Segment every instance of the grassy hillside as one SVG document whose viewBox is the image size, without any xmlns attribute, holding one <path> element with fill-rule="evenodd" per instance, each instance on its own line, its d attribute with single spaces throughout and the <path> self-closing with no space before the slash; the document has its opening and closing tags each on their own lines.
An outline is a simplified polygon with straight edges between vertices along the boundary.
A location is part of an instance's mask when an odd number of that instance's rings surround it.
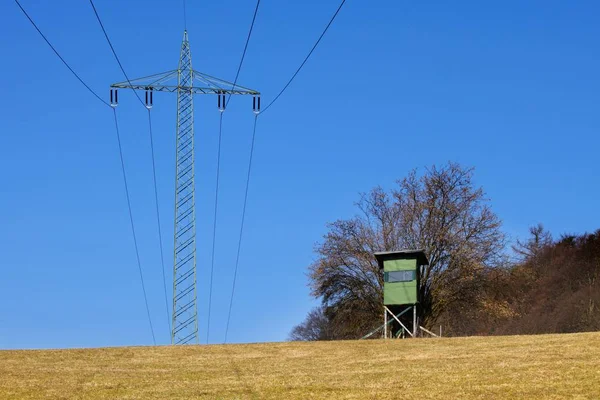
<svg viewBox="0 0 600 400">
<path fill-rule="evenodd" d="M 600 333 L 556 335 L 428 339 L 385 341 L 363 341 L 300 343 L 279 343 L 215 346 L 108 348 L 100 349 L 24 351 L 0 351 L 0 399 L 241 399 L 422 399 L 559 398 L 600 399 Z"/>
</svg>

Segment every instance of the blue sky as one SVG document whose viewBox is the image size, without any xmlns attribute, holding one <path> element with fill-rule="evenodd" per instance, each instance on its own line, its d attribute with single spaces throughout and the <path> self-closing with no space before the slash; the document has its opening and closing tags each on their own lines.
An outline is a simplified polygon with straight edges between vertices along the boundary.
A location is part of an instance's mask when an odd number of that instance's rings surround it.
<svg viewBox="0 0 600 400">
<path fill-rule="evenodd" d="M 554 234 L 587 232 L 600 228 L 598 173 L 600 62 L 598 48 L 600 3 L 591 1 L 417 2 L 385 0 L 380 2 L 348 1 L 318 49 L 283 97 L 259 121 L 254 164 L 230 340 L 234 342 L 279 341 L 317 303 L 310 298 L 305 269 L 315 257 L 311 249 L 326 231 L 326 222 L 353 216 L 359 194 L 379 184 L 387 188 L 413 168 L 454 161 L 476 168 L 475 179 L 485 190 L 511 238 L 526 236 L 528 226 L 542 221 Z M 38 35 L 13 2 L 0 3 L 0 70 L 2 77 L 0 159 L 0 348 L 29 348 L 140 345 L 152 344 L 140 289 L 111 114 L 73 78 Z M 296 2 L 263 1 L 239 83 L 262 92 L 265 105 L 286 82 L 311 47 L 338 4 L 337 0 Z M 183 29 L 183 11 L 179 1 L 97 1 L 96 6 L 130 77 L 139 77 L 176 68 Z M 224 117 L 220 203 L 211 334 L 212 341 L 222 342 L 235 255 L 253 116 L 249 98 L 233 99 Z M 121 92 L 119 110 L 125 158 L 152 316 L 159 344 L 169 342 L 154 214 L 150 151 L 145 112 L 131 93 Z M 104 97 L 110 84 L 123 80 L 87 1 L 21 0 L 24 7 L 76 71 Z M 194 69 L 233 81 L 254 7 L 254 1 L 188 1 L 188 23 Z M 216 98 L 196 98 L 199 299 L 201 339 L 205 339 L 218 119 Z M 167 271 L 171 276 L 175 105 L 174 95 L 156 95 L 153 112 L 156 156 Z"/>
</svg>

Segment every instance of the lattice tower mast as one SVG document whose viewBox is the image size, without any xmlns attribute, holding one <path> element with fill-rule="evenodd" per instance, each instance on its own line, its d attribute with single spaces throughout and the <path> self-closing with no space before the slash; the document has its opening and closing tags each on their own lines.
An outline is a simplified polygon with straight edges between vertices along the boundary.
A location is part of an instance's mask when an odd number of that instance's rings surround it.
<svg viewBox="0 0 600 400">
<path fill-rule="evenodd" d="M 198 94 L 216 94 L 218 107 L 222 113 L 225 109 L 227 95 L 253 95 L 253 112 L 260 113 L 260 92 L 193 70 L 190 46 L 186 29 L 183 36 L 178 69 L 111 85 L 111 104 L 114 108 L 118 103 L 118 89 L 145 90 L 145 102 L 148 109 L 153 107 L 153 92 L 177 92 L 176 152 L 174 236 L 173 291 L 171 338 L 171 344 L 182 344 L 199 343 L 198 329 L 196 235 L 195 189 L 194 124 L 193 95 Z M 176 84 L 168 84 L 176 80 Z"/>
</svg>

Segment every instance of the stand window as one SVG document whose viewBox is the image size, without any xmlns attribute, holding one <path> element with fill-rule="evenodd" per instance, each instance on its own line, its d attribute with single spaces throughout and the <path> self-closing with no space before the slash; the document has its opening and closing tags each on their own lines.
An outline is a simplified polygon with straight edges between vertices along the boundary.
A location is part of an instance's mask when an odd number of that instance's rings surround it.
<svg viewBox="0 0 600 400">
<path fill-rule="evenodd" d="M 384 281 L 389 283 L 400 282 L 409 282 L 415 280 L 415 271 L 407 270 L 409 271 L 390 271 L 384 273 Z"/>
</svg>

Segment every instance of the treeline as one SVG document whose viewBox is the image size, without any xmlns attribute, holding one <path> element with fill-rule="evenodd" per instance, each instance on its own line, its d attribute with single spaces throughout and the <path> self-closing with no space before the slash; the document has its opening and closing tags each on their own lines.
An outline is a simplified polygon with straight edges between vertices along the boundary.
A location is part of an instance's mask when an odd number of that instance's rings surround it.
<svg viewBox="0 0 600 400">
<path fill-rule="evenodd" d="M 531 228 L 529 237 L 507 250 L 506 237 L 501 228 L 501 221 L 493 211 L 483 189 L 474 185 L 473 168 L 465 168 L 455 163 L 449 163 L 440 167 L 433 166 L 422 174 L 412 171 L 388 192 L 378 186 L 360 197 L 357 216 L 328 224 L 328 231 L 315 248 L 316 261 L 307 268 L 312 296 L 321 300 L 321 306 L 311 311 L 303 322 L 290 332 L 290 340 L 357 339 L 381 325 L 383 304 L 383 276 L 374 257 L 375 252 L 407 249 L 422 249 L 428 257 L 429 265 L 420 267 L 418 319 L 423 326 L 437 330 L 441 324 L 446 335 L 477 335 L 555 333 L 600 330 L 600 230 L 592 234 L 564 235 L 556 240 L 540 225 Z"/>
<path fill-rule="evenodd" d="M 528 243 L 519 246 L 514 249 L 523 256 L 521 260 L 507 267 L 486 269 L 476 280 L 477 284 L 471 290 L 466 292 L 464 300 L 456 303 L 441 315 L 438 322 L 447 328 L 448 333 L 454 335 L 474 335 L 564 333 L 600 330 L 600 229 L 593 234 L 573 235 L 564 235 L 556 241 L 546 239 L 540 243 L 540 237 L 549 238 L 539 225 L 532 229 L 532 237 Z"/>
</svg>

